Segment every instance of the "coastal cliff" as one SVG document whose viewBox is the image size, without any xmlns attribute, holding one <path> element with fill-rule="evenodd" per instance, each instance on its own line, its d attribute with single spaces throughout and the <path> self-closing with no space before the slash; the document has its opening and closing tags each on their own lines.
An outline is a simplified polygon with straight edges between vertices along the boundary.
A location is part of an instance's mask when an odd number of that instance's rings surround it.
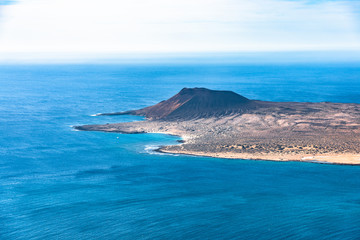
<svg viewBox="0 0 360 240">
<path fill-rule="evenodd" d="M 230 91 L 216 91 L 203 88 L 185 88 L 169 99 L 152 106 L 140 109 L 114 113 L 106 113 L 98 115 L 139 115 L 147 117 L 145 121 L 100 125 L 93 125 L 75 126 L 79 130 L 130 133 L 147 133 L 151 132 L 173 134 L 183 137 L 184 143 L 178 145 L 162 147 L 159 151 L 171 153 L 176 153 L 228 158 L 273 160 L 284 161 L 288 160 L 346 164 L 360 164 L 360 104 L 331 103 L 327 102 L 317 103 L 291 102 L 273 102 L 252 100 Z"/>
</svg>

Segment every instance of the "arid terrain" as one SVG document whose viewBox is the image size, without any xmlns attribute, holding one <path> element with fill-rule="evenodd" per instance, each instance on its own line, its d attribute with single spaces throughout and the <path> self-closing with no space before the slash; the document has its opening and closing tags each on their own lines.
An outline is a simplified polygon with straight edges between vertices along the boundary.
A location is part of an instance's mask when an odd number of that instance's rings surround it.
<svg viewBox="0 0 360 240">
<path fill-rule="evenodd" d="M 318 103 L 282 102 L 271 102 L 250 100 L 231 91 L 215 91 L 202 88 L 184 88 L 178 94 L 167 100 L 143 109 L 116 113 L 111 113 L 103 115 L 128 114 L 145 116 L 146 120 L 142 121 L 101 125 L 91 125 L 77 126 L 77 130 L 129 133 L 163 133 L 181 136 L 185 140 L 182 144 L 161 147 L 159 151 L 170 153 L 198 155 L 225 158 L 288 161 L 305 161 L 342 164 L 360 164 L 360 104 L 349 104 L 324 102 Z"/>
</svg>

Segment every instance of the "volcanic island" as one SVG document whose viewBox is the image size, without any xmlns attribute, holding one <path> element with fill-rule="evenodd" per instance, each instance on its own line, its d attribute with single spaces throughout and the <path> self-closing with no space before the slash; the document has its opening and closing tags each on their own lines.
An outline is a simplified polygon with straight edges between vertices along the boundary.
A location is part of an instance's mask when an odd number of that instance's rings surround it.
<svg viewBox="0 0 360 240">
<path fill-rule="evenodd" d="M 288 161 L 305 161 L 310 162 L 360 165 L 360 104 L 323 102 L 314 103 L 306 102 L 275 102 L 255 100 L 251 100 L 231 91 L 210 90 L 205 88 L 183 88 L 180 92 L 169 99 L 155 105 L 136 110 L 112 113 L 103 113 L 97 115 L 133 115 L 144 116 L 146 120 L 140 121 L 100 125 L 91 125 L 75 126 L 77 130 L 92 131 L 115 132 L 128 134 L 141 133 L 160 133 L 178 135 L 183 139 L 180 144 L 168 146 L 161 146 L 157 151 L 165 153 L 184 154 L 233 159 L 246 159 Z"/>
</svg>

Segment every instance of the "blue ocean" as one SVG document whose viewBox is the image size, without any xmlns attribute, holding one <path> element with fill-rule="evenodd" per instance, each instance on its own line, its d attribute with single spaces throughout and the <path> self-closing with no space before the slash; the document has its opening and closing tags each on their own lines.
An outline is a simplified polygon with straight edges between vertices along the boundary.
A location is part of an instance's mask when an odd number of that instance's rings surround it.
<svg viewBox="0 0 360 240">
<path fill-rule="evenodd" d="M 170 97 L 185 87 L 204 87 L 220 90 L 231 90 L 251 99 L 278 101 L 288 101 L 360 103 L 360 64 L 194 64 L 176 64 L 155 63 L 149 64 L 21 65 L 0 65 L 0 239 L 130 239 L 342 239 L 360 239 L 360 166 L 332 165 L 311 163 L 238 160 L 160 154 L 153 151 L 159 145 L 176 144 L 177 137 L 159 134 L 137 134 L 131 135 L 111 133 L 75 131 L 71 126 L 85 124 L 97 124 L 142 120 L 138 116 L 91 116 L 97 113 L 136 109 L 151 105 Z"/>
</svg>

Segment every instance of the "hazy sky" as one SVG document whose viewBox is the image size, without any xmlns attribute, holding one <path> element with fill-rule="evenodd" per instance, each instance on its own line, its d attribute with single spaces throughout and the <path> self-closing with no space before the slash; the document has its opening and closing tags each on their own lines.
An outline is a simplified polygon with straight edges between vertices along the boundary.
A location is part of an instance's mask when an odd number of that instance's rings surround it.
<svg viewBox="0 0 360 240">
<path fill-rule="evenodd" d="M 86 56 L 91 57 L 132 53 L 183 52 L 234 52 L 264 51 L 345 50 L 356 51 L 360 50 L 360 1 L 340 0 L 100 0 L 0 0 L 0 61 L 19 59 L 46 58 L 56 59 Z"/>
</svg>

